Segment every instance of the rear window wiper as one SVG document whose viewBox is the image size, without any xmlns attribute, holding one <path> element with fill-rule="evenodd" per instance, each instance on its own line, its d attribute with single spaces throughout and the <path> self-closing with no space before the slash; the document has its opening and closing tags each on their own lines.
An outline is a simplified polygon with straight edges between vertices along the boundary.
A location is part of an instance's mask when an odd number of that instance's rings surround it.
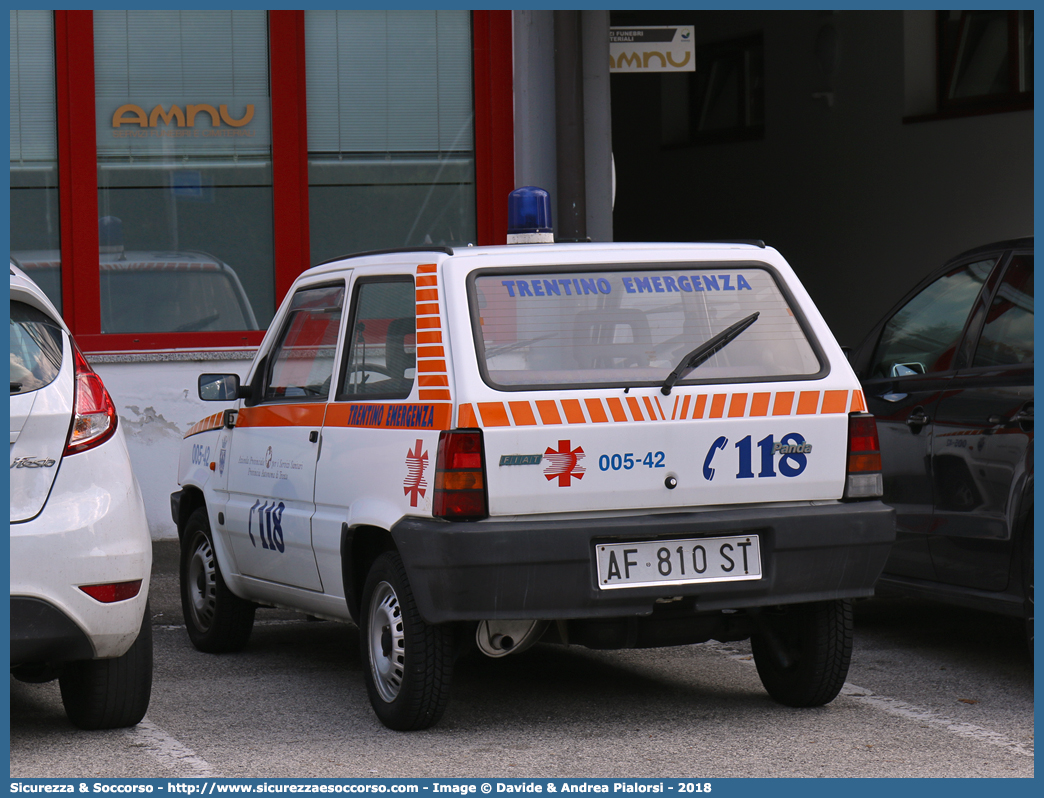
<svg viewBox="0 0 1044 798">
<path fill-rule="evenodd" d="M 710 358 L 736 338 L 759 318 L 760 312 L 754 313 L 735 323 L 706 341 L 683 357 L 676 368 L 668 375 L 661 388 L 661 392 L 664 396 L 669 395 L 673 386 L 684 372 L 694 369 Z"/>
</svg>

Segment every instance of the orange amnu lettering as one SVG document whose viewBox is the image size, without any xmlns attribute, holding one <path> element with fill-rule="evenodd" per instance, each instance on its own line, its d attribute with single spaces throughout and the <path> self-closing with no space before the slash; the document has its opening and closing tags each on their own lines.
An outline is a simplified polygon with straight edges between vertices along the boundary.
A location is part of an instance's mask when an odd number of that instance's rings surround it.
<svg viewBox="0 0 1044 798">
<path fill-rule="evenodd" d="M 119 107 L 114 114 L 112 120 L 112 127 L 119 128 L 123 123 L 131 124 L 135 123 L 144 128 L 148 125 L 148 121 L 144 111 L 141 107 L 132 104 L 128 104 Z M 123 116 L 128 113 L 134 115 L 128 119 Z"/>
<path fill-rule="evenodd" d="M 171 108 L 169 112 L 164 112 L 162 105 L 157 105 L 152 111 L 149 118 L 149 127 L 156 127 L 158 119 L 162 119 L 164 123 L 169 125 L 172 120 L 176 121 L 178 127 L 185 127 L 185 118 L 184 114 L 179 106 L 175 104 Z"/>
<path fill-rule="evenodd" d="M 253 117 L 254 113 L 254 104 L 247 104 L 245 114 L 241 119 L 237 120 L 232 119 L 229 114 L 227 105 L 222 104 L 219 106 L 220 112 L 220 116 L 223 121 L 229 125 L 235 127 L 241 127 L 249 123 Z"/>
<path fill-rule="evenodd" d="M 187 113 L 187 123 L 189 127 L 193 127 L 196 115 L 199 113 L 206 113 L 210 115 L 212 127 L 218 127 L 220 123 L 219 115 L 217 110 L 214 106 L 207 104 L 191 104 L 186 107 Z"/>
</svg>

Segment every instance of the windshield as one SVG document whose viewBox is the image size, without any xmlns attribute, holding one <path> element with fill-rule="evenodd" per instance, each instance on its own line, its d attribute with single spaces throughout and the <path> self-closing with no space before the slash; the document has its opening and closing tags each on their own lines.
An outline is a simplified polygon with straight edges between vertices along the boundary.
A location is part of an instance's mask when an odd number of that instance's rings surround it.
<svg viewBox="0 0 1044 798">
<path fill-rule="evenodd" d="M 822 364 L 770 270 L 758 266 L 662 264 L 635 270 L 631 264 L 588 270 L 520 273 L 486 272 L 473 278 L 471 298 L 480 362 L 491 386 L 514 388 L 559 385 L 662 385 L 683 358 L 724 330 L 757 312 L 757 322 L 676 382 L 680 384 L 775 379 L 817 375 Z"/>
</svg>

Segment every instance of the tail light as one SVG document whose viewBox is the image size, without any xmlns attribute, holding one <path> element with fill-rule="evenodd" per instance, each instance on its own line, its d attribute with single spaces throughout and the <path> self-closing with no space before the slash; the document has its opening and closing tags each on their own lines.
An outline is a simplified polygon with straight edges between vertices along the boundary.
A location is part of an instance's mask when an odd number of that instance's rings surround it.
<svg viewBox="0 0 1044 798">
<path fill-rule="evenodd" d="M 64 454 L 68 455 L 88 450 L 99 445 L 112 437 L 117 427 L 117 415 L 115 407 L 99 375 L 91 368 L 78 348 L 74 346 L 74 396 L 73 401 L 74 411 L 72 424 Z"/>
<path fill-rule="evenodd" d="M 871 414 L 850 414 L 849 420 L 847 478 L 844 497 L 849 499 L 879 497 L 883 496 L 883 482 L 879 439 L 875 419 Z"/>
<path fill-rule="evenodd" d="M 461 431 L 444 431 L 440 434 L 434 479 L 433 516 L 452 520 L 479 520 L 488 517 L 482 433 L 477 430 Z"/>
</svg>

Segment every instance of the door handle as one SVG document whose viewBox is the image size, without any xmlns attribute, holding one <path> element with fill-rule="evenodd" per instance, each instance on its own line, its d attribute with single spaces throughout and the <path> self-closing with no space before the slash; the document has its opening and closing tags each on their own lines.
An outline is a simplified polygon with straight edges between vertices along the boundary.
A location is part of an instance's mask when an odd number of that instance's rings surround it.
<svg viewBox="0 0 1044 798">
<path fill-rule="evenodd" d="M 309 442 L 314 443 L 318 442 L 319 435 L 318 431 L 314 430 L 309 432 Z"/>
<path fill-rule="evenodd" d="M 906 420 L 906 424 L 916 433 L 924 426 L 928 424 L 930 420 L 928 416 L 924 413 L 923 408 L 917 407 Z"/>
</svg>

